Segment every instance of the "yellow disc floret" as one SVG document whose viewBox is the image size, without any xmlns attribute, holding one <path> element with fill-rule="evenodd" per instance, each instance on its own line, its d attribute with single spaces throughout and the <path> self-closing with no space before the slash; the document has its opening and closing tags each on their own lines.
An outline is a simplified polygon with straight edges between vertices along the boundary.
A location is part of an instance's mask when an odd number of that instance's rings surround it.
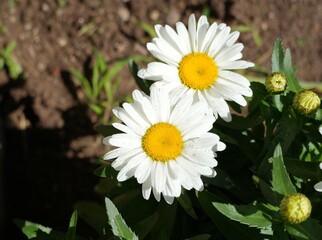
<svg viewBox="0 0 322 240">
<path fill-rule="evenodd" d="M 165 162 L 174 159 L 180 155 L 182 151 L 183 147 L 183 141 L 181 133 L 174 125 L 163 122 L 155 124 L 148 128 L 142 139 L 142 147 L 147 154 L 152 160 Z"/>
<path fill-rule="evenodd" d="M 179 76 L 183 84 L 190 88 L 198 90 L 203 90 L 209 88 L 216 80 L 218 76 L 218 68 L 214 60 L 206 54 L 197 52 L 193 53 L 184 56 L 179 64 Z"/>
</svg>

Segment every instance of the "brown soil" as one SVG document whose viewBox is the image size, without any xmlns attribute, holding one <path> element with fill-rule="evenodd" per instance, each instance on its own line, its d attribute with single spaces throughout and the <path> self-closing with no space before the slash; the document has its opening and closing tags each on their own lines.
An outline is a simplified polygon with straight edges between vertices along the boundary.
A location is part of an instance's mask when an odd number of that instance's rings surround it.
<svg viewBox="0 0 322 240">
<path fill-rule="evenodd" d="M 86 99 L 78 83 L 69 75 L 69 69 L 74 68 L 86 71 L 90 66 L 94 47 L 102 53 L 109 64 L 113 63 L 117 60 L 134 54 L 149 55 L 144 46 L 151 37 L 138 25 L 139 21 L 150 24 L 161 23 L 173 26 L 176 21 L 180 20 L 186 23 L 189 15 L 194 12 L 198 17 L 202 13 L 209 13 L 212 21 L 225 22 L 239 29 L 245 25 L 251 28 L 242 34 L 240 40 L 245 44 L 244 58 L 269 70 L 271 49 L 276 37 L 281 37 L 285 47 L 291 48 L 294 63 L 299 67 L 298 75 L 300 79 L 312 81 L 318 84 L 322 78 L 322 2 L 315 0 L 285 0 L 281 1 L 259 0 L 236 1 L 228 0 L 159 1 L 139 0 L 132 1 L 110 0 L 66 0 L 66 6 L 60 8 L 58 1 L 48 0 L 39 1 L 31 0 L 19 0 L 11 9 L 6 0 L 1 0 L 0 11 L 0 34 L 0 48 L 12 40 L 16 40 L 18 46 L 14 52 L 16 58 L 23 67 L 23 77 L 13 82 L 4 71 L 0 71 L 0 105 L 3 137 L 5 145 L 2 158 L 4 191 L 5 200 L 4 205 L 5 214 L 1 212 L 4 223 L 1 230 L 10 235 L 10 239 L 22 239 L 17 228 L 12 225 L 12 218 L 27 219 L 60 229 L 65 230 L 75 202 L 79 200 L 93 200 L 98 198 L 93 192 L 93 187 L 98 179 L 92 173 L 96 166 L 93 162 L 107 150 L 101 143 L 102 137 L 93 130 L 98 121 L 94 114 L 85 106 Z M 121 73 L 121 84 L 117 96 L 127 96 L 136 86 L 128 70 L 124 69 Z M 91 27 L 85 32 L 83 31 L 85 25 Z"/>
</svg>

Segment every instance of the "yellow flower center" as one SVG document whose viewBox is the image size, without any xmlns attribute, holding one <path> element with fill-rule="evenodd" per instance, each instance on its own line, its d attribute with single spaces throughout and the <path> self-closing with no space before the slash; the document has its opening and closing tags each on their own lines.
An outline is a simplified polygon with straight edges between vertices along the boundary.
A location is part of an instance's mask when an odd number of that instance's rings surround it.
<svg viewBox="0 0 322 240">
<path fill-rule="evenodd" d="M 144 150 L 150 158 L 156 161 L 161 161 L 165 162 L 174 159 L 180 155 L 182 151 L 183 147 L 183 142 L 182 138 L 181 133 L 174 125 L 164 122 L 160 122 L 151 126 L 144 135 L 142 139 L 142 146 Z"/>
<path fill-rule="evenodd" d="M 218 76 L 218 68 L 214 60 L 206 54 L 198 52 L 192 53 L 184 56 L 179 64 L 179 76 L 183 84 L 190 88 L 196 89 L 197 90 L 201 90 L 209 88 L 216 80 Z"/>
</svg>

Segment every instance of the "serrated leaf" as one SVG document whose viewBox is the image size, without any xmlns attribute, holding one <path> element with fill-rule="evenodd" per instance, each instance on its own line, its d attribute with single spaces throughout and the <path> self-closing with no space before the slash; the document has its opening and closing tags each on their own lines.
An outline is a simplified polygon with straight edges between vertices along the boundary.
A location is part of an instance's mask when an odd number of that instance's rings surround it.
<svg viewBox="0 0 322 240">
<path fill-rule="evenodd" d="M 213 206 L 213 202 L 223 201 L 219 197 L 205 190 L 201 192 L 197 192 L 197 195 L 199 202 L 207 215 L 208 215 L 214 224 L 222 233 L 226 239 L 231 240 L 247 240 L 251 239 L 254 240 L 259 239 L 263 239 L 259 232 L 257 228 L 250 228 L 237 222 L 232 221 L 228 218 L 223 215 Z"/>
<path fill-rule="evenodd" d="M 322 235 L 322 227 L 317 220 L 310 218 L 305 221 L 299 224 L 289 225 L 286 228 L 289 233 L 294 236 L 300 236 L 302 237 L 304 236 L 307 237 L 303 239 L 314 240 L 320 240 Z"/>
<path fill-rule="evenodd" d="M 129 240 L 138 240 L 138 238 L 127 225 L 115 206 L 111 200 L 105 197 L 106 211 L 109 219 L 109 223 L 112 228 L 112 231 L 114 235 Z"/>
<path fill-rule="evenodd" d="M 273 47 L 272 58 L 272 72 L 283 72 L 284 68 L 283 66 L 284 58 L 284 51 L 282 43 L 280 38 L 277 38 L 275 42 Z"/>
<path fill-rule="evenodd" d="M 76 228 L 77 224 L 78 216 L 77 210 L 75 210 L 72 215 L 70 221 L 66 237 L 66 240 L 75 240 L 76 238 Z"/>
<path fill-rule="evenodd" d="M 251 227 L 264 228 L 269 228 L 272 226 L 271 217 L 266 213 L 259 209 L 259 207 L 255 205 L 234 205 L 223 203 L 214 202 L 213 204 L 219 212 L 220 212 L 227 217 L 235 221 L 237 221 L 243 224 L 245 224 Z"/>
<path fill-rule="evenodd" d="M 284 69 L 284 73 L 287 80 L 287 89 L 294 92 L 298 92 L 302 89 L 297 78 L 295 76 L 295 71 L 293 66 L 292 66 L 290 49 L 286 49 L 283 63 Z"/>
<path fill-rule="evenodd" d="M 28 239 L 41 240 L 58 240 L 65 239 L 65 234 L 54 230 L 48 227 L 46 227 L 40 224 L 35 223 L 28 221 L 16 219 L 14 221 L 17 226 L 21 228 L 22 231 Z"/>
<path fill-rule="evenodd" d="M 22 231 L 27 237 L 29 239 L 37 237 L 37 232 L 40 231 L 45 232 L 43 233 L 49 234 L 52 230 L 51 228 L 43 226 L 44 225 L 39 224 L 24 220 L 16 219 L 14 221 L 17 226 L 21 228 Z"/>
<path fill-rule="evenodd" d="M 269 160 L 271 161 L 273 165 L 272 172 L 272 190 L 283 195 L 289 195 L 287 194 L 297 193 L 296 189 L 291 181 L 288 173 L 286 170 L 283 159 L 281 146 L 278 144 L 275 149 L 273 157 Z"/>
</svg>

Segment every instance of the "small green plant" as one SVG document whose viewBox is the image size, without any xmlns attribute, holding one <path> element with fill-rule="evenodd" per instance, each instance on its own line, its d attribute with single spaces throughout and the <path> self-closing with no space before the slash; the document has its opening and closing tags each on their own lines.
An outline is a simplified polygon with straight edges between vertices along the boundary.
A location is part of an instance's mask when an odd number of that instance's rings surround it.
<svg viewBox="0 0 322 240">
<path fill-rule="evenodd" d="M 106 62 L 104 58 L 100 52 L 95 51 L 95 57 L 91 73 L 90 80 L 84 74 L 79 71 L 75 69 L 71 69 L 71 74 L 77 79 L 87 98 L 87 103 L 91 110 L 98 116 L 100 123 L 105 123 L 110 121 L 105 118 L 107 114 L 118 102 L 117 98 L 115 98 L 115 94 L 119 86 L 120 80 L 117 75 L 128 62 L 129 60 L 128 58 L 119 60 L 110 67 L 108 67 Z"/>
<path fill-rule="evenodd" d="M 59 7 L 63 8 L 64 7 L 67 5 L 68 1 L 69 0 L 57 0 Z"/>
<path fill-rule="evenodd" d="M 2 69 L 6 69 L 8 72 L 10 78 L 14 80 L 18 79 L 21 76 L 22 72 L 22 68 L 20 64 L 18 62 L 13 55 L 13 51 L 14 51 L 16 47 L 16 43 L 15 41 L 11 41 L 10 43 L 6 45 L 3 49 L 0 49 L 0 70 Z"/>
<path fill-rule="evenodd" d="M 10 8 L 12 8 L 16 5 L 14 4 L 20 0 L 8 0 L 8 4 Z"/>
</svg>

